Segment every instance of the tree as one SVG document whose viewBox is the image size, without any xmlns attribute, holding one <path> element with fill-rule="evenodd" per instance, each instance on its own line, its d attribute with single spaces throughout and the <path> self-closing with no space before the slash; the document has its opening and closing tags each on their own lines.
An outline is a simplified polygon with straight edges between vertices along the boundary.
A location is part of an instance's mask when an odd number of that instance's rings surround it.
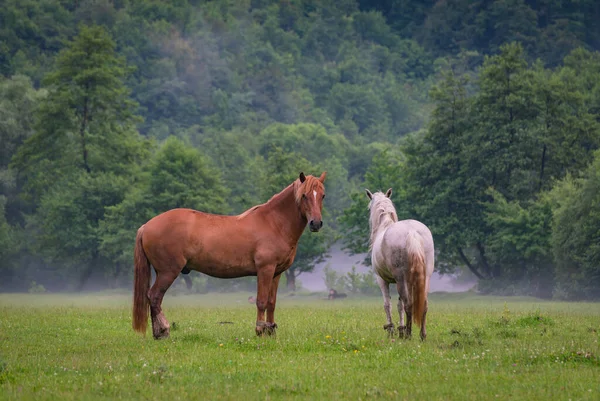
<svg viewBox="0 0 600 401">
<path fill-rule="evenodd" d="M 194 148 L 187 146 L 183 141 L 171 136 L 165 141 L 142 171 L 136 183 L 125 194 L 122 201 L 109 206 L 104 217 L 100 223 L 101 239 L 101 253 L 112 261 L 122 270 L 129 267 L 133 259 L 133 245 L 137 229 L 154 216 L 174 208 L 189 208 L 209 213 L 226 214 L 229 210 L 226 200 L 229 192 L 223 184 L 220 172 L 211 164 L 210 159 Z M 117 276 L 122 273 L 116 270 Z"/>
<path fill-rule="evenodd" d="M 238 130 L 225 132 L 218 130 L 203 132 L 200 127 L 195 126 L 186 131 L 186 135 L 191 143 L 212 159 L 212 165 L 219 169 L 224 185 L 229 189 L 229 195 L 227 201 L 232 213 L 240 213 L 255 205 L 260 203 L 259 186 L 247 184 L 260 176 L 260 172 L 263 165 L 263 159 L 255 154 L 256 138 L 243 131 Z"/>
<path fill-rule="evenodd" d="M 15 228 L 8 223 L 5 214 L 5 208 L 6 198 L 0 195 L 0 277 L 2 277 L 2 283 L 0 287 L 10 288 L 14 278 L 18 273 L 16 259 L 20 246 Z"/>
<path fill-rule="evenodd" d="M 368 201 L 365 192 L 365 188 L 373 191 L 385 191 L 389 188 L 393 189 L 392 201 L 394 202 L 399 218 L 407 218 L 411 214 L 403 201 L 407 198 L 402 195 L 405 188 L 402 177 L 397 174 L 402 170 L 403 162 L 401 156 L 385 149 L 375 156 L 365 175 L 365 181 L 359 190 L 351 194 L 351 205 L 345 209 L 340 219 L 341 232 L 343 232 L 342 240 L 344 249 L 349 250 L 352 254 L 365 253 L 369 250 L 369 239 L 370 235 Z"/>
<path fill-rule="evenodd" d="M 79 34 L 57 57 L 56 69 L 45 77 L 44 82 L 48 87 L 48 95 L 40 105 L 35 134 L 27 139 L 14 158 L 13 164 L 25 182 L 25 189 L 35 202 L 60 175 L 78 172 L 81 168 L 87 173 L 108 171 L 125 174 L 130 164 L 143 152 L 134 124 L 140 119 L 134 115 L 136 104 L 128 97 L 129 91 L 123 81 L 129 70 L 124 61 L 116 56 L 114 43 L 104 28 L 81 26 Z"/>
<path fill-rule="evenodd" d="M 449 263 L 441 264 L 442 269 L 459 263 L 465 263 L 464 249 L 472 246 L 482 235 L 482 214 L 480 198 L 482 184 L 480 174 L 475 166 L 470 165 L 472 156 L 465 153 L 464 149 L 469 143 L 470 116 L 472 104 L 466 93 L 467 80 L 449 71 L 444 74 L 440 83 L 431 90 L 431 97 L 436 103 L 428 128 L 423 136 L 409 137 L 402 145 L 402 149 L 407 159 L 401 174 L 405 175 L 406 199 L 418 218 L 430 227 L 435 239 L 436 249 L 440 250 L 441 259 Z M 481 274 L 471 266 L 475 274 Z"/>
<path fill-rule="evenodd" d="M 515 201 L 509 202 L 498 192 L 489 190 L 493 200 L 485 204 L 486 210 L 485 218 L 491 233 L 486 243 L 486 248 L 489 259 L 502 266 L 502 281 L 500 286 L 498 280 L 484 280 L 479 283 L 479 290 L 484 293 L 493 293 L 498 291 L 504 294 L 509 293 L 514 287 L 514 294 L 526 293 L 545 298 L 550 298 L 555 284 L 554 273 L 554 263 L 550 241 L 552 229 L 552 212 L 551 205 L 546 196 L 541 196 L 536 200 L 523 202 Z"/>
<path fill-rule="evenodd" d="M 37 232 L 33 242 L 36 253 L 43 256 L 48 263 L 61 266 L 59 273 L 67 289 L 73 283 L 75 289 L 82 290 L 94 273 L 104 276 L 111 270 L 112 261 L 100 254 L 101 236 L 99 230 L 100 221 L 104 218 L 106 207 L 120 203 L 129 183 L 127 178 L 110 173 L 96 173 L 90 174 L 81 171 L 68 181 L 54 187 L 43 195 L 36 214 L 28 218 L 27 228 L 29 232 Z"/>
<path fill-rule="evenodd" d="M 46 94 L 46 90 L 35 90 L 30 79 L 22 75 L 16 75 L 7 80 L 0 78 L 0 141 L 1 145 L 0 150 L 0 196 L 5 195 L 6 216 L 10 224 L 23 224 L 21 213 L 27 211 L 19 200 L 18 193 L 20 189 L 16 184 L 15 171 L 9 167 L 10 161 L 24 141 L 34 133 L 34 112 L 40 102 Z"/>
<path fill-rule="evenodd" d="M 500 54 L 486 59 L 478 80 L 479 90 L 471 99 L 466 97 L 465 85 L 450 75 L 431 93 L 437 103 L 430 125 L 423 138 L 408 139 L 402 148 L 408 157 L 404 172 L 407 178 L 407 200 L 413 202 L 418 216 L 431 227 L 438 248 L 450 267 L 459 263 L 466 264 L 478 278 L 491 280 L 486 287 L 510 292 L 519 287 L 520 292 L 548 296 L 553 280 L 553 264 L 549 249 L 550 207 L 540 197 L 543 191 L 549 189 L 555 179 L 563 177 L 566 171 L 579 172 L 599 144 L 598 127 L 581 98 L 580 90 L 568 68 L 552 73 L 538 64 L 528 69 L 521 47 L 517 44 L 504 45 Z"/>
<path fill-rule="evenodd" d="M 100 239 L 98 232 L 99 221 L 104 217 L 105 207 L 121 203 L 126 188 L 136 176 L 136 165 L 147 156 L 147 145 L 139 136 L 134 125 L 139 119 L 134 113 L 136 104 L 128 98 L 129 91 L 123 82 L 129 70 L 122 59 L 116 56 L 114 43 L 104 28 L 82 26 L 78 35 L 57 57 L 56 69 L 47 75 L 43 82 L 48 86 L 48 95 L 41 101 L 36 121 L 34 134 L 26 139 L 13 158 L 12 165 L 18 173 L 18 181 L 24 185 L 24 195 L 35 212 L 28 217 L 27 229 L 33 236 L 34 248 L 49 262 L 65 266 L 64 273 L 79 273 L 78 288 L 82 289 L 94 271 L 101 270 L 108 263 L 99 252 Z"/>
<path fill-rule="evenodd" d="M 278 147 L 287 152 L 292 152 L 311 162 L 316 164 L 334 155 L 340 160 L 345 163 L 347 159 L 346 153 L 349 147 L 349 143 L 342 135 L 336 134 L 329 134 L 321 125 L 303 123 L 297 124 L 288 124 L 274 123 L 261 131 L 259 138 L 259 152 L 263 157 L 267 156 L 273 147 Z"/>
<path fill-rule="evenodd" d="M 600 299 L 600 152 L 596 151 L 593 163 L 586 169 L 582 178 L 577 179 L 570 176 L 566 177 L 554 187 L 550 194 L 550 198 L 553 204 L 553 216 L 551 242 L 556 262 L 556 280 L 555 297 L 571 299 Z"/>
</svg>

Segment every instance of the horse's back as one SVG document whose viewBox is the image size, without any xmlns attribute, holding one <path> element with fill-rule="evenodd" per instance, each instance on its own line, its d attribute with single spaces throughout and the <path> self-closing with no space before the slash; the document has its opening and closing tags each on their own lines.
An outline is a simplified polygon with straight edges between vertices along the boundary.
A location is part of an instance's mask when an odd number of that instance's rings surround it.
<svg viewBox="0 0 600 401">
<path fill-rule="evenodd" d="M 181 209 L 170 210 L 154 217 L 144 225 L 143 242 L 145 251 L 155 267 L 159 264 L 173 264 L 180 268 L 186 267 L 212 275 L 218 275 L 217 271 L 223 262 L 227 265 L 238 264 L 250 264 L 251 254 L 254 248 L 251 233 L 238 223 L 235 216 L 229 216 L 206 213 L 190 209 Z M 233 258 L 237 260 L 228 260 Z"/>
<path fill-rule="evenodd" d="M 433 273 L 434 261 L 434 247 L 433 238 L 431 232 L 427 226 L 421 222 L 416 220 L 409 219 L 405 220 L 401 220 L 389 226 L 383 236 L 382 242 L 381 246 L 385 255 L 386 259 L 390 260 L 395 257 L 400 253 L 406 252 L 409 233 L 416 233 L 417 237 L 421 239 L 427 267 L 427 275 L 429 276 Z M 390 261 L 389 264 L 393 263 Z"/>
</svg>

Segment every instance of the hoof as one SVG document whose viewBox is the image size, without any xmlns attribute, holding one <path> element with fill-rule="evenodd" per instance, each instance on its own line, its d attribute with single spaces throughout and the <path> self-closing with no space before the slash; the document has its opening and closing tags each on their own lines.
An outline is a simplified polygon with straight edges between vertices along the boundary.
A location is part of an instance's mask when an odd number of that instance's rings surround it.
<svg viewBox="0 0 600 401">
<path fill-rule="evenodd" d="M 393 336 L 395 329 L 395 328 L 393 323 L 391 323 L 383 326 L 383 329 L 386 330 L 389 336 Z"/>
<path fill-rule="evenodd" d="M 256 332 L 257 336 L 267 335 L 270 336 L 275 335 L 276 333 L 277 324 L 275 323 L 263 322 L 257 322 L 256 327 Z"/>
<path fill-rule="evenodd" d="M 410 337 L 411 336 L 407 333 L 407 329 L 406 326 L 399 326 L 398 329 L 399 338 L 403 339 L 406 338 Z"/>
<path fill-rule="evenodd" d="M 276 334 L 277 323 L 267 323 L 267 325 L 265 328 L 264 334 L 271 336 Z"/>
<path fill-rule="evenodd" d="M 169 327 L 164 327 L 166 328 L 162 328 L 159 330 L 153 331 L 153 335 L 156 340 L 159 340 L 168 338 L 170 334 L 170 330 Z"/>
<path fill-rule="evenodd" d="M 152 323 L 153 335 L 155 339 L 164 339 L 169 337 L 170 331 L 170 326 L 168 322 L 162 313 L 154 318 L 153 316 Z"/>
</svg>

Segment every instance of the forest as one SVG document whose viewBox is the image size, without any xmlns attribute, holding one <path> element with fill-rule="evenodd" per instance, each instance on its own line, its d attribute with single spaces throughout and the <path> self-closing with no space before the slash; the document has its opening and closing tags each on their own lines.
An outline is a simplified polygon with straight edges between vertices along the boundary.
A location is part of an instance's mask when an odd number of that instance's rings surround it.
<svg viewBox="0 0 600 401">
<path fill-rule="evenodd" d="M 325 259 L 332 244 L 339 241 L 348 253 L 368 251 L 368 200 L 364 192 L 391 189 L 399 217 L 419 219 L 432 229 L 437 251 L 436 270 L 445 274 L 465 270 L 479 278 L 478 290 L 483 294 L 526 295 L 558 299 L 600 299 L 600 3 L 595 0 L 379 0 L 175 0 L 2 0 L 0 15 L 0 291 L 70 291 L 131 286 L 134 238 L 138 227 L 157 214 L 183 206 L 211 213 L 236 214 L 266 201 L 297 178 L 300 171 L 317 176 L 327 170 L 324 228 L 318 235 L 303 235 L 294 265 L 286 273 L 287 287 L 294 288 L 295 278 Z M 206 289 L 222 289 L 223 285 L 208 279 Z"/>
</svg>

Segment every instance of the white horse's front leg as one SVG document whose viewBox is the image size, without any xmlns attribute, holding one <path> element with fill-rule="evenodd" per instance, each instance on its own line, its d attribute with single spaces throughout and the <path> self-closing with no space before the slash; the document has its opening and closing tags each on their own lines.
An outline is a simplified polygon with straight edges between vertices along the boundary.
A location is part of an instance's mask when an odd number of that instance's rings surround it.
<svg viewBox="0 0 600 401">
<path fill-rule="evenodd" d="M 391 306 L 389 288 L 389 284 L 382 279 L 379 275 L 376 275 L 377 282 L 381 290 L 384 302 L 384 310 L 386 314 L 387 324 L 383 328 L 388 331 L 389 334 L 392 335 L 394 331 L 394 325 L 392 321 L 391 312 Z"/>
</svg>

